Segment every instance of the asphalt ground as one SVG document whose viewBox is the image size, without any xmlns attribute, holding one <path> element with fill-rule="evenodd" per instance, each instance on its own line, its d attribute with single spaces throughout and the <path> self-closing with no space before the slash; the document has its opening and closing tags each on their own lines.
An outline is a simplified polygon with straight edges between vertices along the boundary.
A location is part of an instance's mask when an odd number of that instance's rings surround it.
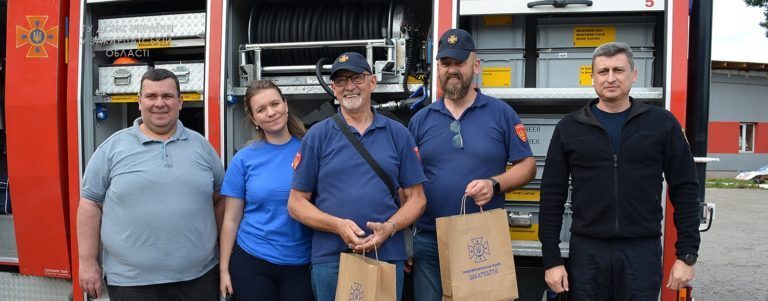
<svg viewBox="0 0 768 301">
<path fill-rule="evenodd" d="M 707 202 L 716 204 L 716 214 L 712 227 L 709 231 L 701 233 L 701 242 L 698 261 L 696 265 L 695 277 L 692 282 L 693 296 L 696 301 L 733 300 L 768 301 L 768 190 L 760 189 L 706 189 L 705 198 Z"/>
</svg>

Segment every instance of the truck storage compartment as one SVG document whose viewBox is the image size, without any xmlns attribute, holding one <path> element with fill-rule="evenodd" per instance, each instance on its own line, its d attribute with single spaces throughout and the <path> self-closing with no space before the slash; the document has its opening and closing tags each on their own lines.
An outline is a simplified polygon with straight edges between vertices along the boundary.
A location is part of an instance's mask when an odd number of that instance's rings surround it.
<svg viewBox="0 0 768 301">
<path fill-rule="evenodd" d="M 102 18 L 98 20 L 97 36 L 96 41 L 120 41 L 127 42 L 132 40 L 153 39 L 190 38 L 196 37 L 200 38 L 205 37 L 206 21 L 206 16 L 205 12 L 196 12 L 194 13 L 164 14 L 159 15 L 107 18 Z"/>
<path fill-rule="evenodd" d="M 477 50 L 500 49 L 522 49 L 525 47 L 524 40 L 524 29 L 525 19 L 523 16 L 501 15 L 490 15 L 486 16 L 481 16 L 472 18 L 472 29 L 471 31 Z"/>
<path fill-rule="evenodd" d="M 505 207 L 508 212 L 510 239 L 514 241 L 538 241 L 539 227 L 539 203 L 506 202 Z M 570 203 L 567 203 L 563 218 L 563 222 L 560 233 L 560 238 L 561 242 L 568 242 L 570 238 L 570 230 L 572 214 L 570 207 Z"/>
<path fill-rule="evenodd" d="M 167 69 L 176 75 L 179 81 L 181 92 L 203 92 L 204 88 L 205 74 L 204 75 L 205 68 L 203 61 L 180 61 L 176 62 L 155 62 L 155 69 Z"/>
<path fill-rule="evenodd" d="M 556 116 L 541 115 L 537 116 L 524 116 L 520 118 L 525 127 L 528 141 L 534 157 L 546 157 L 552 135 L 557 124 L 562 118 L 562 116 Z"/>
<path fill-rule="evenodd" d="M 107 65 L 98 67 L 98 88 L 95 94 L 138 94 L 140 89 L 141 76 L 150 69 L 147 63 L 137 63 L 135 64 Z"/>
<path fill-rule="evenodd" d="M 524 52 L 521 50 L 477 50 L 477 57 L 480 61 L 481 72 L 480 76 L 477 76 L 478 83 L 481 88 L 521 88 L 524 84 Z"/>
<path fill-rule="evenodd" d="M 623 42 L 634 48 L 639 47 L 654 48 L 654 41 L 655 19 L 651 17 L 605 17 L 583 18 L 542 18 L 538 20 L 537 49 L 582 47 L 593 48 L 607 42 Z"/>
<path fill-rule="evenodd" d="M 552 50 L 540 51 L 537 61 L 537 87 L 544 88 L 568 88 L 591 87 L 592 59 L 593 49 L 562 49 L 560 50 Z M 635 67 L 638 71 L 638 78 L 632 87 L 652 87 L 653 65 L 654 60 L 653 51 L 633 49 L 633 53 L 635 62 Z"/>
</svg>

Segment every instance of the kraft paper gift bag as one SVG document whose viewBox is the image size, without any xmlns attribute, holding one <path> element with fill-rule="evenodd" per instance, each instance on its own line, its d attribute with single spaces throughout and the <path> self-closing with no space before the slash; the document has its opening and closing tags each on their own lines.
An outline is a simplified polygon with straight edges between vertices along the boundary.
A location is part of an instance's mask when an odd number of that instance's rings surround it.
<svg viewBox="0 0 768 301">
<path fill-rule="evenodd" d="M 459 215 L 437 218 L 436 224 L 440 269 L 444 300 L 512 300 L 518 297 L 518 291 L 514 260 L 508 227 L 507 213 L 505 209 L 496 209 L 470 214 L 465 213 L 466 195 L 462 200 L 462 209 Z"/>
<path fill-rule="evenodd" d="M 365 257 L 364 255 L 345 253 L 340 253 L 340 264 L 335 301 L 348 301 L 352 300 L 359 301 L 388 301 L 397 300 L 396 295 L 396 265 L 385 262 Z"/>
</svg>

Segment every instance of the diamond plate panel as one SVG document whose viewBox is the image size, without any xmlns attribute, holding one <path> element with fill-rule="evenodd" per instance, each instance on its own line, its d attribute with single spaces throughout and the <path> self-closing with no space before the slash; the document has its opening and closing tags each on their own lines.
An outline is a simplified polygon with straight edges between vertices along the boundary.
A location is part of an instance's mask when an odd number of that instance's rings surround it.
<svg viewBox="0 0 768 301">
<path fill-rule="evenodd" d="M 486 88 L 481 90 L 483 93 L 500 99 L 511 100 L 539 100 L 543 103 L 561 100 L 571 100 L 592 99 L 598 97 L 593 88 Z M 664 96 L 662 88 L 642 88 L 633 88 L 630 92 L 630 96 L 637 99 L 644 100 L 662 100 Z"/>
<path fill-rule="evenodd" d="M 97 94 L 138 94 L 140 87 L 140 81 L 143 74 L 149 70 L 148 65 L 111 65 L 99 67 L 99 85 L 97 90 Z"/>
<path fill-rule="evenodd" d="M 302 94 L 326 94 L 325 90 L 324 90 L 318 85 L 308 85 L 304 86 L 282 86 L 280 87 L 283 93 L 287 95 Z M 374 93 L 402 93 L 403 89 L 401 84 L 378 84 L 376 89 L 375 89 Z M 415 84 L 409 84 L 409 90 L 413 91 L 421 85 Z"/>
<path fill-rule="evenodd" d="M 154 68 L 159 69 L 161 68 L 169 70 L 175 74 L 179 78 L 181 92 L 204 92 L 204 63 L 178 62 L 180 63 L 156 63 Z"/>
<path fill-rule="evenodd" d="M 72 282 L 65 279 L 61 279 L 44 277 L 28 276 L 15 273 L 0 272 L 0 300 L 48 301 L 65 301 L 69 300 L 72 293 Z"/>
<path fill-rule="evenodd" d="M 537 241 L 512 241 L 513 254 L 517 256 L 542 257 L 541 247 L 541 243 Z M 569 247 L 568 243 L 562 243 L 559 245 L 562 258 L 569 258 Z"/>
<path fill-rule="evenodd" d="M 164 39 L 190 37 L 205 37 L 205 24 L 206 14 L 202 12 L 200 13 L 172 14 L 166 15 L 102 19 L 98 20 L 98 25 L 96 41 L 100 43 L 129 42 L 133 40 L 150 39 Z"/>
</svg>

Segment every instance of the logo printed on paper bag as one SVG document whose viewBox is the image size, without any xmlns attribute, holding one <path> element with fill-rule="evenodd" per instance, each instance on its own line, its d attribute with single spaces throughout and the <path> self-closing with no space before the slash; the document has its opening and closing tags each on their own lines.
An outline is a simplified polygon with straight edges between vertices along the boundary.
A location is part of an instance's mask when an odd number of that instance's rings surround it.
<svg viewBox="0 0 768 301">
<path fill-rule="evenodd" d="M 476 238 L 470 239 L 470 245 L 468 245 L 469 255 L 471 260 L 472 260 L 476 263 L 482 262 L 487 260 L 487 258 L 490 254 L 489 245 L 488 241 L 484 241 L 483 237 Z"/>
<path fill-rule="evenodd" d="M 354 282 L 351 287 L 349 299 L 349 301 L 360 301 L 364 300 L 364 294 L 362 285 L 360 283 Z"/>
</svg>

